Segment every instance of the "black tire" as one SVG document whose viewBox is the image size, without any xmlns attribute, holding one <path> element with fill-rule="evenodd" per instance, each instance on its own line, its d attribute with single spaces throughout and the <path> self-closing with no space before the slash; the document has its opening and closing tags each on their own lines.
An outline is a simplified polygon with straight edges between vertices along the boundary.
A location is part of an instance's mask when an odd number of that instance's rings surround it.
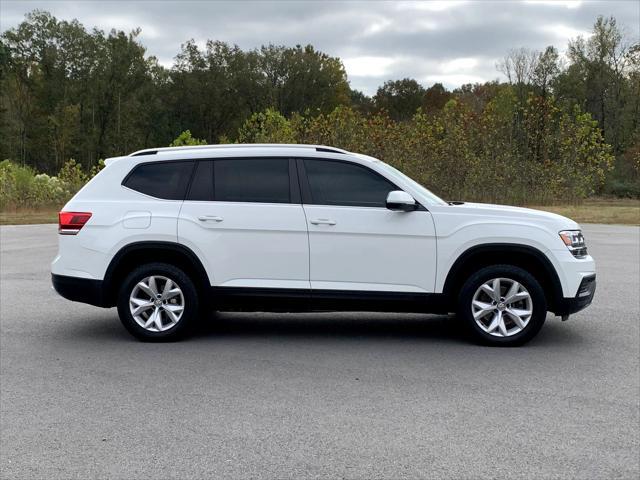
<svg viewBox="0 0 640 480">
<path fill-rule="evenodd" d="M 119 291 L 117 307 L 120 319 L 125 328 L 134 336 L 142 341 L 151 342 L 162 342 L 180 340 L 191 332 L 199 314 L 199 300 L 197 290 L 192 280 L 181 270 L 173 265 L 161 263 L 149 263 L 141 266 L 132 271 L 125 279 Z M 181 291 L 184 309 L 181 316 L 175 325 L 163 331 L 151 331 L 145 328 L 136 321 L 130 309 L 129 302 L 130 296 L 140 281 L 151 276 L 157 276 L 166 277 L 176 284 Z"/>
<path fill-rule="evenodd" d="M 457 315 L 466 330 L 474 341 L 483 345 L 496 346 L 519 346 L 525 344 L 537 335 L 545 322 L 547 311 L 547 304 L 544 292 L 538 281 L 530 274 L 521 268 L 509 265 L 496 265 L 483 268 L 471 275 L 461 288 L 458 298 L 457 307 Z M 496 336 L 486 332 L 477 324 L 472 311 L 472 301 L 477 290 L 485 283 L 495 278 L 504 278 L 514 280 L 524 286 L 529 293 L 532 305 L 532 313 L 528 322 L 522 330 L 510 336 Z"/>
</svg>

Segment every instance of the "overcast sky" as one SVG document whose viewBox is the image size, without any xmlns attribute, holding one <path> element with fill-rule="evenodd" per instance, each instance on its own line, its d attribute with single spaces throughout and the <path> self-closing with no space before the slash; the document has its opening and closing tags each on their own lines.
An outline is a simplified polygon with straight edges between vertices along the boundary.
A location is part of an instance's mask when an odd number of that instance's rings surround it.
<svg viewBox="0 0 640 480">
<path fill-rule="evenodd" d="M 291 46 L 310 43 L 320 50 L 343 60 L 352 87 L 371 95 L 385 80 L 412 77 L 427 86 L 440 81 L 450 88 L 471 82 L 481 82 L 501 77 L 494 65 L 509 49 L 522 46 L 538 50 L 552 44 L 563 52 L 569 39 L 588 33 L 597 15 L 614 16 L 632 39 L 640 37 L 640 0 L 570 1 L 477 1 L 381 2 L 297 1 L 271 2 L 237 1 L 233 2 L 197 1 L 54 1 L 50 0 L 30 1 L 0 0 L 0 25 L 2 32 L 21 23 L 25 13 L 37 8 L 47 10 L 60 19 L 78 18 L 87 28 L 130 30 L 139 26 L 142 30 L 140 41 L 166 66 L 170 66 L 182 43 L 191 38 L 202 44 L 208 39 L 222 40 L 249 49 L 270 43 Z"/>
</svg>

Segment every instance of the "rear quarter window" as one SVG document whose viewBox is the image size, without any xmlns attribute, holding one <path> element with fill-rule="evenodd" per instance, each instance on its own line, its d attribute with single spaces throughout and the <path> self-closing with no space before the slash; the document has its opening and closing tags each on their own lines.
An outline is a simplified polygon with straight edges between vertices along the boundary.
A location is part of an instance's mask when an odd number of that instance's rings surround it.
<svg viewBox="0 0 640 480">
<path fill-rule="evenodd" d="M 157 198 L 171 200 L 183 200 L 185 196 L 186 191 L 194 164 L 194 161 L 182 161 L 176 162 L 173 161 L 169 162 L 154 162 L 141 164 L 135 167 L 123 181 L 123 186 L 144 194 Z"/>
</svg>

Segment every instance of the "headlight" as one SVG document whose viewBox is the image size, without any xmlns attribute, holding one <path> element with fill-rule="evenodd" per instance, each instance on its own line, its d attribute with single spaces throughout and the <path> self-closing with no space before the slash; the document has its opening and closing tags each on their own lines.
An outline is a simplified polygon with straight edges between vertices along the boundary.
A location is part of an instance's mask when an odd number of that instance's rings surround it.
<svg viewBox="0 0 640 480">
<path fill-rule="evenodd" d="M 564 243 L 573 255 L 577 258 L 583 258 L 587 256 L 587 249 L 584 238 L 583 233 L 579 230 L 567 230 L 559 232 L 560 237 Z"/>
</svg>

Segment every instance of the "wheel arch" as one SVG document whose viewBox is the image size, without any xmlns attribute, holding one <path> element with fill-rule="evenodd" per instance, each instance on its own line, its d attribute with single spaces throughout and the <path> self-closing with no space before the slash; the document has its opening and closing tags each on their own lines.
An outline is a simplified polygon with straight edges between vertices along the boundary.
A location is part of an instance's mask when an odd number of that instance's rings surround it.
<svg viewBox="0 0 640 480">
<path fill-rule="evenodd" d="M 192 250 L 181 244 L 169 242 L 153 241 L 143 241 L 129 244 L 123 247 L 115 254 L 108 267 L 104 277 L 103 286 L 106 303 L 110 306 L 115 306 L 117 302 L 118 287 L 129 272 L 135 268 L 146 263 L 159 262 L 171 264 L 183 270 L 193 281 L 200 293 L 205 293 L 210 284 L 208 275 L 200 260 Z"/>
<path fill-rule="evenodd" d="M 542 251 L 527 245 L 492 243 L 474 246 L 463 252 L 453 264 L 446 277 L 443 289 L 450 307 L 455 307 L 457 295 L 464 282 L 471 274 L 480 269 L 491 265 L 504 264 L 511 265 L 522 268 L 534 276 L 540 284 L 545 294 L 549 310 L 553 311 L 558 302 L 563 298 L 561 282 L 553 265 L 546 255 Z"/>
</svg>

